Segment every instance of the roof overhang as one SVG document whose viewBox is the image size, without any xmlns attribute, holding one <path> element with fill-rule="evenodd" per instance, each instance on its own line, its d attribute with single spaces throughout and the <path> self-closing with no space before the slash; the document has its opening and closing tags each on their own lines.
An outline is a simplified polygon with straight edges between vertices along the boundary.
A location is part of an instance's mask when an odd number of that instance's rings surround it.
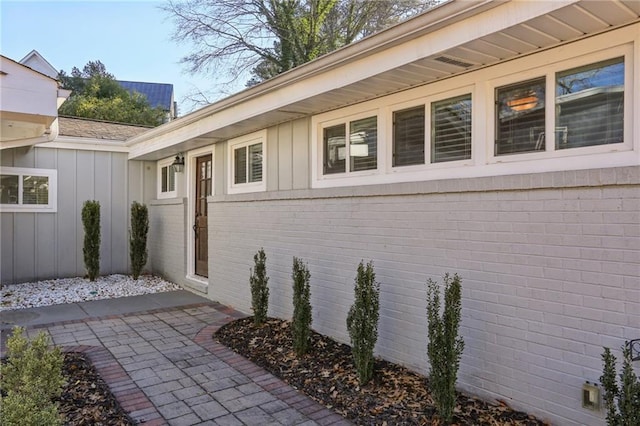
<svg viewBox="0 0 640 426">
<path fill-rule="evenodd" d="M 70 91 L 59 88 L 56 80 L 17 62 L 0 55 L 0 90 L 2 94 L 0 98 L 0 149 L 13 148 L 32 145 L 52 140 L 57 134 L 57 111 L 59 107 L 69 95 Z"/>
<path fill-rule="evenodd" d="M 262 129 L 284 122 L 317 114 L 426 84 L 530 54 L 640 21 L 640 3 L 629 0 L 560 0 L 554 1 L 452 0 L 412 19 L 322 57 L 267 81 L 128 140 L 131 159 L 156 160 Z"/>
</svg>

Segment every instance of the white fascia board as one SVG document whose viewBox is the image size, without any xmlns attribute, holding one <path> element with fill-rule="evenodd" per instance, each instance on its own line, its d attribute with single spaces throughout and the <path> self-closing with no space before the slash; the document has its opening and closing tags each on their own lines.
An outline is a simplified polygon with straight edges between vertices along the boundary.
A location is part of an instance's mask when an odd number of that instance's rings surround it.
<svg viewBox="0 0 640 426">
<path fill-rule="evenodd" d="M 51 142 L 38 144 L 37 147 L 41 148 L 62 149 L 83 150 L 96 151 L 128 153 L 130 149 L 126 146 L 124 141 L 118 140 L 110 140 L 78 137 L 60 136 Z"/>
<path fill-rule="evenodd" d="M 557 1 L 452 2 L 443 6 L 467 4 L 472 5 L 445 19 L 435 19 L 428 13 L 369 38 L 339 50 L 250 89 L 203 108 L 180 119 L 130 139 L 126 142 L 131 147 L 130 160 L 225 127 L 324 93 L 365 79 L 512 26 L 572 4 L 580 0 L 561 0 Z M 494 6 L 460 20 L 458 15 L 487 4 Z M 439 29 L 414 37 L 417 31 L 437 23 Z"/>
</svg>

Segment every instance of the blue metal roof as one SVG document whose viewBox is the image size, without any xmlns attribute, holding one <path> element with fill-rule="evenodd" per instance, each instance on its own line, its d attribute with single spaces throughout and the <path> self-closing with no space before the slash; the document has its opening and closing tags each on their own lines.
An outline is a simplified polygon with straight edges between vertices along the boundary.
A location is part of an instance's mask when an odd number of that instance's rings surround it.
<svg viewBox="0 0 640 426">
<path fill-rule="evenodd" d="M 170 111 L 171 107 L 173 90 L 173 85 L 171 84 L 142 82 L 124 81 L 118 80 L 119 84 L 130 92 L 136 91 L 146 96 L 151 106 L 154 107 L 160 106 L 164 111 Z"/>
</svg>

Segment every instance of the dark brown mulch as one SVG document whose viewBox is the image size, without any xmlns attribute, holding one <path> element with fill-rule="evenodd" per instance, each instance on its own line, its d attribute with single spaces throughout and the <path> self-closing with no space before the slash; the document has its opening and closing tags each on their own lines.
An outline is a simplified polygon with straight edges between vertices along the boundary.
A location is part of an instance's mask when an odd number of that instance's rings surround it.
<svg viewBox="0 0 640 426">
<path fill-rule="evenodd" d="M 65 353 L 63 367 L 63 372 L 66 382 L 61 397 L 58 401 L 59 405 L 59 410 L 64 419 L 65 424 L 77 425 L 127 426 L 136 424 L 121 407 L 111 392 L 108 386 L 99 375 L 94 367 L 84 354 L 75 352 Z"/>
<path fill-rule="evenodd" d="M 254 327 L 252 318 L 242 318 L 224 326 L 213 336 L 216 340 L 256 363 L 320 403 L 334 410 L 359 425 L 439 425 L 426 378 L 398 365 L 382 360 L 376 360 L 374 379 L 367 386 L 359 386 L 349 346 L 338 343 L 327 337 L 313 332 L 310 352 L 299 360 L 293 353 L 290 322 L 270 318 L 261 328 Z M 458 392 L 453 425 L 513 425 L 534 426 L 546 424 L 523 412 L 514 411 L 505 405 L 494 405 Z"/>
</svg>

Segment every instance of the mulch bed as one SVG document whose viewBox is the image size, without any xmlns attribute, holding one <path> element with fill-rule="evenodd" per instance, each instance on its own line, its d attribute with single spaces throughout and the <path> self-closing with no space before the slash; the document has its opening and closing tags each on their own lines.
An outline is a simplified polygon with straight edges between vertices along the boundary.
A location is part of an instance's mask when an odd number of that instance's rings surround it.
<svg viewBox="0 0 640 426">
<path fill-rule="evenodd" d="M 216 340 L 256 363 L 313 399 L 360 425 L 440 425 L 429 389 L 427 379 L 405 368 L 383 360 L 376 360 L 374 378 L 369 384 L 360 387 L 353 364 L 350 347 L 313 331 L 310 352 L 299 360 L 292 349 L 291 322 L 271 318 L 260 328 L 253 326 L 253 317 L 236 320 L 222 327 L 214 336 Z M 504 405 L 494 405 L 458 392 L 457 405 L 453 420 L 454 425 L 520 425 L 529 426 L 546 424 L 527 413 L 515 411 Z"/>
<path fill-rule="evenodd" d="M 58 401 L 60 414 L 64 417 L 64 423 L 71 425 L 128 426 L 136 424 L 121 407 L 111 392 L 109 388 L 88 359 L 83 353 L 71 352 L 64 354 L 63 372 L 66 382 L 61 396 Z"/>
</svg>

